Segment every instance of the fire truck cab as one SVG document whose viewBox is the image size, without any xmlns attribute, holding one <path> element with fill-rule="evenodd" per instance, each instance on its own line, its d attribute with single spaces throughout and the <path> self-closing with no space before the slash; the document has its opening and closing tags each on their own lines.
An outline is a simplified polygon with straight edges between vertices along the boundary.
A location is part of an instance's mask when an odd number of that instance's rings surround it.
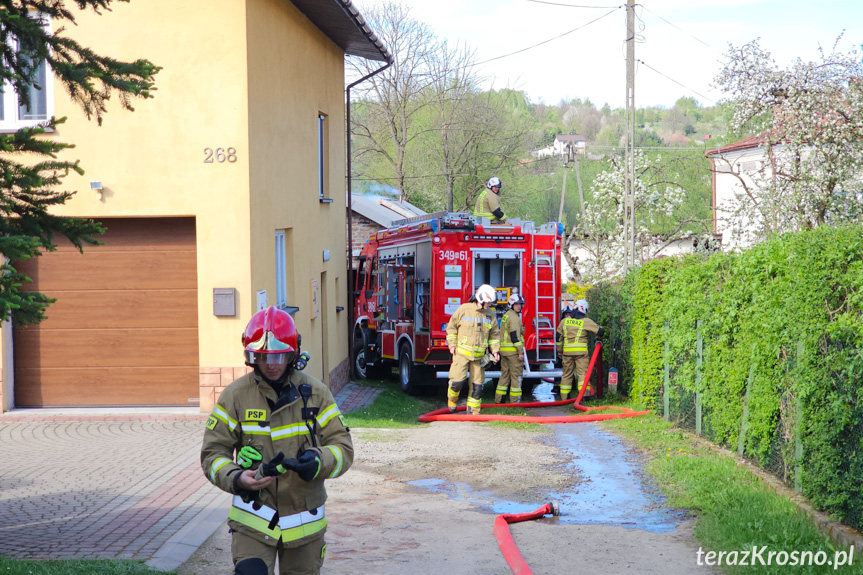
<svg viewBox="0 0 863 575">
<path fill-rule="evenodd" d="M 493 285 L 498 293 L 496 308 L 499 317 L 505 312 L 509 296 L 519 292 L 526 302 L 522 312 L 525 335 L 526 360 L 535 371 L 542 364 L 556 361 L 555 332 L 559 317 L 562 228 L 558 223 L 548 223 L 537 227 L 533 222 L 514 219 L 506 224 L 491 224 L 488 219 L 463 213 L 440 212 L 400 221 L 369 239 L 361 251 L 356 277 L 353 338 L 355 375 L 362 378 L 384 377 L 397 367 L 400 386 L 405 392 L 413 392 L 418 386 L 436 384 L 436 371 L 448 370 L 452 359 L 446 341 L 446 327 L 452 313 L 473 294 L 480 284 Z"/>
</svg>

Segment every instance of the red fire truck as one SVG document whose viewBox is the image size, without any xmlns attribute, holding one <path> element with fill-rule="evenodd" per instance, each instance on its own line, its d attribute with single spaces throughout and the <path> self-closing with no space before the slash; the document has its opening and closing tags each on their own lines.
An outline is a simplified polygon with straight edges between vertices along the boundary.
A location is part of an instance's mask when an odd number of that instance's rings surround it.
<svg viewBox="0 0 863 575">
<path fill-rule="evenodd" d="M 446 342 L 446 326 L 452 313 L 473 294 L 479 285 L 490 284 L 498 290 L 497 311 L 502 316 L 510 295 L 520 292 L 526 303 L 521 314 L 525 329 L 526 359 L 533 370 L 556 360 L 555 333 L 559 317 L 562 227 L 553 222 L 537 226 L 532 222 L 515 219 L 506 224 L 491 224 L 489 219 L 462 213 L 439 212 L 399 221 L 370 238 L 361 251 L 355 285 L 354 370 L 358 377 L 381 377 L 397 365 L 400 386 L 407 392 L 436 382 L 436 371 L 448 371 L 451 358 Z"/>
</svg>

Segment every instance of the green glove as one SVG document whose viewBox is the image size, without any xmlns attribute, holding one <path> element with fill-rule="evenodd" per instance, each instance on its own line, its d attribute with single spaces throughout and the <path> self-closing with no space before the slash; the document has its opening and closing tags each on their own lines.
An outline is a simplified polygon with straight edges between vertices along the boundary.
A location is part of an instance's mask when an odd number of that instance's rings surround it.
<svg viewBox="0 0 863 575">
<path fill-rule="evenodd" d="M 250 469 L 254 464 L 259 462 L 262 460 L 262 456 L 256 449 L 249 445 L 248 445 L 241 448 L 237 455 L 237 462 L 240 467 L 244 469 Z"/>
</svg>

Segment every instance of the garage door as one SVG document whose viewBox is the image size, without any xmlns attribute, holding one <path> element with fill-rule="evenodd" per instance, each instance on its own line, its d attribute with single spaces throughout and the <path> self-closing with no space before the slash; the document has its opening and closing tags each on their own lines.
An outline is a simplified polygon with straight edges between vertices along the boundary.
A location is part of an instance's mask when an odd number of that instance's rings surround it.
<svg viewBox="0 0 863 575">
<path fill-rule="evenodd" d="M 47 309 L 48 319 L 38 325 L 14 330 L 15 406 L 195 405 L 198 399 L 198 339 L 195 219 L 189 218 L 99 219 L 109 230 L 100 238 L 106 245 L 88 248 L 81 254 L 65 240 L 57 250 L 20 264 L 20 270 L 35 281 L 24 286 L 58 300 Z"/>
</svg>

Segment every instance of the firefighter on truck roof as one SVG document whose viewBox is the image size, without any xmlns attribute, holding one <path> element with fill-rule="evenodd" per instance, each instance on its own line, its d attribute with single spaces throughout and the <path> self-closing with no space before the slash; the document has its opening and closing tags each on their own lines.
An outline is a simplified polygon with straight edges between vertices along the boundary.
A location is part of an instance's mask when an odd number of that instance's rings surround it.
<svg viewBox="0 0 863 575">
<path fill-rule="evenodd" d="M 327 525 L 324 504 L 327 498 L 323 480 L 341 476 L 352 464 L 354 452 L 350 435 L 329 389 L 319 381 L 294 369 L 300 354 L 300 338 L 290 314 L 272 307 L 253 315 L 242 337 L 246 362 L 255 371 L 237 379 L 224 389 L 206 424 L 201 455 L 203 472 L 213 484 L 234 496 L 228 522 L 232 535 L 232 556 L 236 575 L 318 574 L 322 566 L 326 548 L 324 537 Z M 278 557 L 278 571 L 273 571 Z"/>
<path fill-rule="evenodd" d="M 482 284 L 468 303 L 462 304 L 452 315 L 446 327 L 448 348 L 453 357 L 449 373 L 449 380 L 447 397 L 449 412 L 456 412 L 458 396 L 465 382 L 470 377 L 467 404 L 467 413 L 471 415 L 480 415 L 482 390 L 485 379 L 485 375 L 482 363 L 486 350 L 490 349 L 495 361 L 499 361 L 500 336 L 498 322 L 494 311 L 488 307 L 496 300 L 496 293 L 493 287 L 487 284 Z"/>
<path fill-rule="evenodd" d="M 514 294 L 509 299 L 510 309 L 502 316 L 500 325 L 501 335 L 501 344 L 500 348 L 501 362 L 501 373 L 495 393 L 495 403 L 501 403 L 509 388 L 510 403 L 519 403 L 521 399 L 521 385 L 524 366 L 524 336 L 525 328 L 520 317 L 525 301 L 521 294 Z"/>
<path fill-rule="evenodd" d="M 496 177 L 491 177 L 486 185 L 487 189 L 482 192 L 478 198 L 475 207 L 473 215 L 479 217 L 485 217 L 490 219 L 492 223 L 506 223 L 507 219 L 502 210 L 500 196 L 500 192 L 502 185 L 500 178 Z"/>
</svg>

